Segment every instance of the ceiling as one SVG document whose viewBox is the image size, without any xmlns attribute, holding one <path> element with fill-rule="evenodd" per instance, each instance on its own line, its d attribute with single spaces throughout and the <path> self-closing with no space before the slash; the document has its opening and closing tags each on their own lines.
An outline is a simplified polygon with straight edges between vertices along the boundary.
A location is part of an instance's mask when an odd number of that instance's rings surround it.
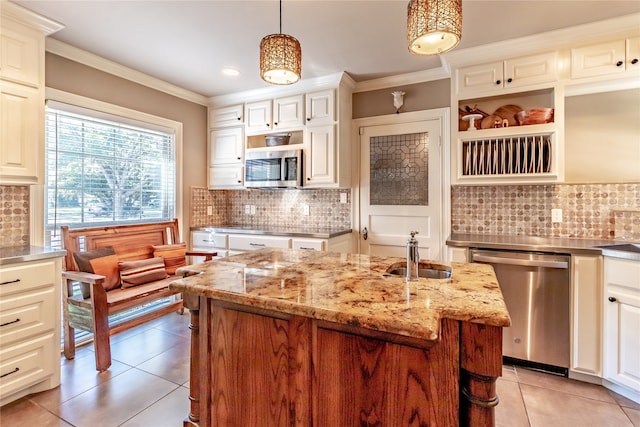
<svg viewBox="0 0 640 427">
<path fill-rule="evenodd" d="M 259 44 L 262 37 L 279 31 L 279 1 L 267 0 L 201 0 L 197 1 L 175 0 L 102 1 L 92 0 L 11 0 L 16 3 L 63 24 L 65 28 L 50 37 L 206 97 L 210 97 L 270 86 L 260 79 L 258 70 Z M 356 82 L 441 67 L 439 57 L 419 57 L 408 53 L 406 39 L 406 12 L 408 0 L 338 1 L 284 0 L 282 6 L 282 32 L 296 37 L 302 45 L 302 78 L 306 79 L 346 71 Z M 533 34 L 640 12 L 640 0 L 606 1 L 584 0 L 505 0 L 501 1 L 463 0 L 463 35 L 458 50 Z M 223 67 L 232 67 L 241 73 L 236 78 L 222 75 Z"/>
</svg>

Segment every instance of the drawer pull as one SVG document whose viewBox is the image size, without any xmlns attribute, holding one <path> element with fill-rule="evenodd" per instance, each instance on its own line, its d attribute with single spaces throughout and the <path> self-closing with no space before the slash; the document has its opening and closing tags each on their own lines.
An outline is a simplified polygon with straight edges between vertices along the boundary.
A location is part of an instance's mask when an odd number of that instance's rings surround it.
<svg viewBox="0 0 640 427">
<path fill-rule="evenodd" d="M 3 378 L 12 374 L 16 373 L 20 370 L 19 367 L 16 367 L 13 371 L 5 373 L 5 374 L 0 375 L 0 378 Z"/>
<path fill-rule="evenodd" d="M 0 323 L 0 327 L 6 326 L 12 324 L 18 323 L 20 320 L 20 318 L 17 318 L 16 320 L 8 322 L 1 324 Z"/>
<path fill-rule="evenodd" d="M 9 284 L 16 283 L 20 282 L 20 279 L 19 278 L 14 280 L 2 282 L 1 281 L 0 285 L 4 285 Z"/>
<path fill-rule="evenodd" d="M 300 249 L 305 250 L 316 250 L 315 248 L 309 247 L 300 247 Z"/>
<path fill-rule="evenodd" d="M 266 245 L 265 244 L 253 243 L 249 243 L 250 246 L 261 247 L 266 247 Z"/>
</svg>

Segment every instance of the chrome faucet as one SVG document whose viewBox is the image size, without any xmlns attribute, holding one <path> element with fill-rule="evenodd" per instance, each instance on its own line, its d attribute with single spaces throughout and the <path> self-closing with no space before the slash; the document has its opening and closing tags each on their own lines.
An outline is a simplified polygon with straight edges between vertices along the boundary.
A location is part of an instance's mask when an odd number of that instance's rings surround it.
<svg viewBox="0 0 640 427">
<path fill-rule="evenodd" d="M 418 242 L 415 238 L 415 235 L 419 233 L 416 231 L 410 231 L 411 238 L 407 242 L 407 249 L 406 272 L 406 281 L 414 281 L 418 280 L 419 255 L 418 246 Z"/>
</svg>

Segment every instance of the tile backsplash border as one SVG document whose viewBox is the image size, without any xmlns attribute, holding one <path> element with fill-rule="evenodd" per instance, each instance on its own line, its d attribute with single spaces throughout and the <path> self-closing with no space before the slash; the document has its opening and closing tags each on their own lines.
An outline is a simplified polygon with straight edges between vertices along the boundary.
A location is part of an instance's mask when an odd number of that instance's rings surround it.
<svg viewBox="0 0 640 427">
<path fill-rule="evenodd" d="M 2 200 L 2 214 L 0 217 L 0 247 L 24 246 L 29 244 L 30 238 L 30 190 L 29 186 L 0 185 L 0 200 Z"/>
<path fill-rule="evenodd" d="M 640 183 L 607 183 L 601 184 L 502 185 L 498 186 L 452 186 L 452 232 L 494 235 L 520 235 L 529 236 L 640 241 Z M 552 223 L 551 218 L 551 209 L 561 209 L 563 214 L 562 223 Z"/>
</svg>

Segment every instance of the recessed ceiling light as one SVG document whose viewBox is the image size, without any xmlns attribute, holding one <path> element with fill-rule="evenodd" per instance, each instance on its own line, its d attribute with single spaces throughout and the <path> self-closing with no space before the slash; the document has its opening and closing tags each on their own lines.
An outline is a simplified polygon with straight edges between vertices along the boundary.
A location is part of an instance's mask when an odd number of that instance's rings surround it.
<svg viewBox="0 0 640 427">
<path fill-rule="evenodd" d="M 222 73 L 225 75 L 230 76 L 237 76 L 240 74 L 239 70 L 233 68 L 227 67 L 222 69 Z"/>
</svg>

